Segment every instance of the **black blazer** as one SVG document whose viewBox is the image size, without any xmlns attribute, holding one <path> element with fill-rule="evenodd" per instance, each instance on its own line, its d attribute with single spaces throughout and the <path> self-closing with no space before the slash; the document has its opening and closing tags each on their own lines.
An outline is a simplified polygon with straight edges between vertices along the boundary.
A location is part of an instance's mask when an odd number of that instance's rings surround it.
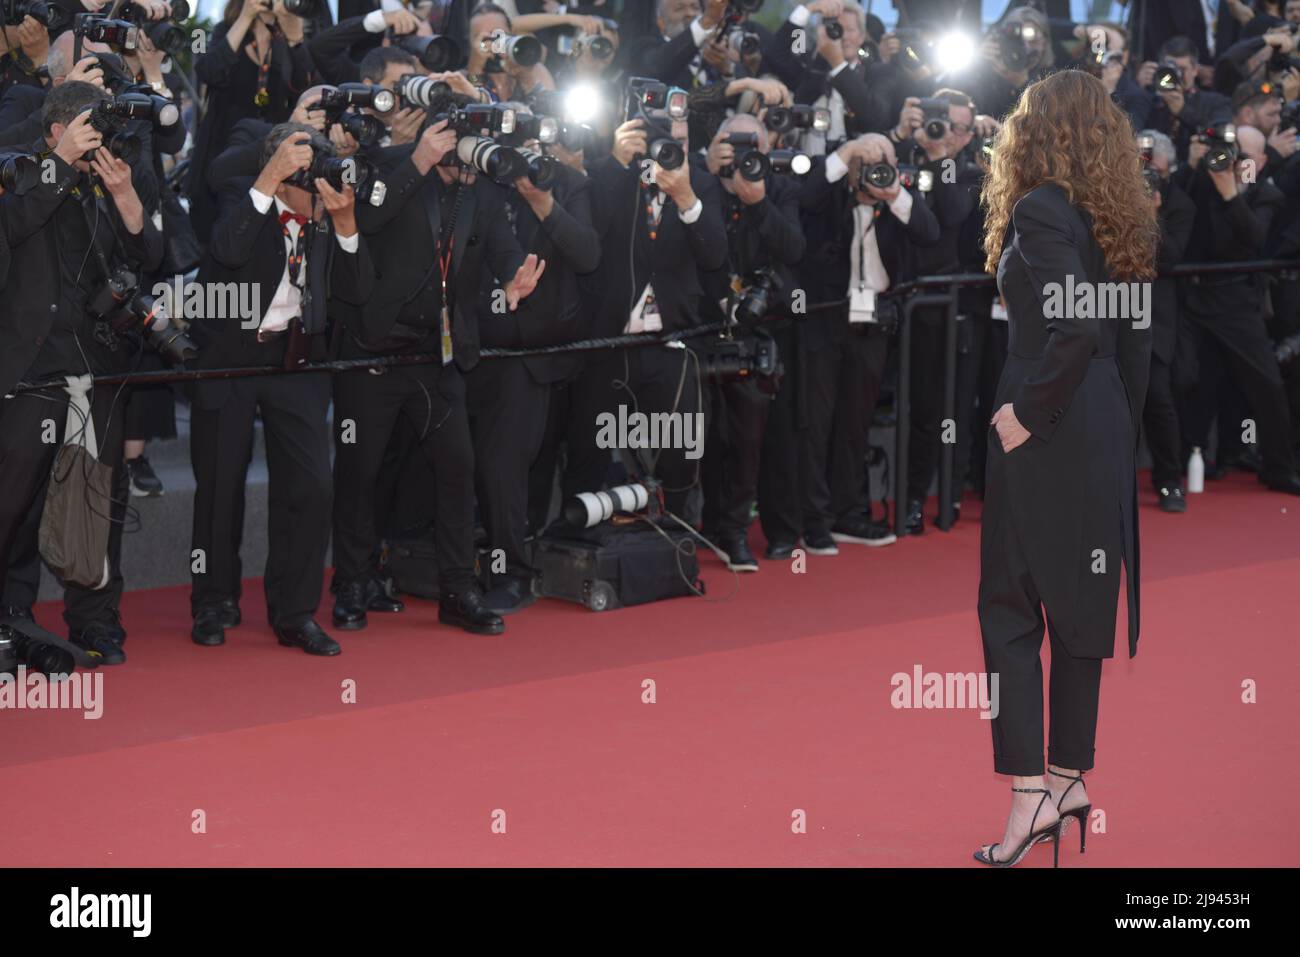
<svg viewBox="0 0 1300 957">
<path fill-rule="evenodd" d="M 209 190 L 217 196 L 221 193 L 227 181 L 236 177 L 256 177 L 260 172 L 265 139 L 275 125 L 262 119 L 248 118 L 237 122 L 224 142 L 221 152 L 211 159 L 203 173 Z"/>
<path fill-rule="evenodd" d="M 801 202 L 807 247 L 800 273 L 801 286 L 806 291 L 810 304 L 841 302 L 846 300 L 852 273 L 850 258 L 854 227 L 854 209 L 858 204 L 849 184 L 850 173 L 833 184 L 826 180 L 824 158 L 818 158 L 804 180 Z M 908 223 L 904 224 L 885 205 L 875 223 L 878 247 L 892 286 L 915 275 L 916 248 L 934 245 L 940 239 L 940 227 L 937 219 L 914 186 L 910 191 L 913 201 Z M 804 345 L 812 350 L 830 348 L 848 327 L 847 308 L 811 312 L 805 321 L 798 325 Z"/>
<path fill-rule="evenodd" d="M 259 322 L 269 307 L 287 266 L 284 239 L 274 202 L 266 214 L 259 213 L 248 194 L 254 180 L 246 177 L 229 180 L 220 196 L 220 211 L 209 248 L 200 267 L 198 281 L 208 289 L 210 284 L 236 283 L 255 292 Z M 314 331 L 310 357 L 316 361 L 325 357 L 329 315 L 337 310 L 337 303 L 361 304 L 373 294 L 374 272 L 366 239 L 360 235 L 357 254 L 346 254 L 338 244 L 328 217 L 315 228 L 306 253 L 307 283 L 303 319 L 307 329 Z M 204 316 L 194 321 L 192 329 L 201 347 L 197 368 L 223 368 L 262 364 L 256 341 L 256 326 L 245 330 L 237 319 Z M 229 393 L 229 380 L 209 380 L 195 384 L 194 399 L 207 409 L 221 407 Z"/>
<path fill-rule="evenodd" d="M 984 576 L 1006 574 L 1006 569 L 1028 569 L 1052 623 L 1069 652 L 1078 658 L 1113 656 L 1121 558 L 1127 572 L 1130 656 L 1136 653 L 1139 617 L 1136 452 L 1148 382 L 1152 328 L 1137 328 L 1131 317 L 1085 315 L 1053 295 L 1053 286 L 1064 292 L 1080 283 L 1104 284 L 1113 281 L 1087 214 L 1070 203 L 1063 188 L 1048 183 L 1029 191 L 1015 206 L 998 272 L 998 284 L 1009 312 L 1008 353 L 992 408 L 1011 402 L 1017 419 L 1032 435 L 1023 445 L 1004 453 L 993 429 L 989 429 L 989 464 L 982 550 Z M 997 534 L 1013 526 L 1015 535 Z M 1099 551 L 1106 565 L 1097 565 Z"/>
<path fill-rule="evenodd" d="M 653 284 L 664 332 L 685 330 L 699 324 L 698 300 L 703 291 L 697 270 L 706 271 L 721 268 L 727 253 L 727 242 L 716 192 L 721 189 L 715 177 L 691 164 L 689 172 L 693 190 L 704 207 L 694 224 L 683 223 L 672 200 L 665 197 L 655 241 L 650 238 L 646 209 L 647 191 L 642 188 L 637 163 L 625 168 L 612 155 L 593 165 L 591 175 L 601 249 L 607 253 L 606 267 L 600 271 L 600 289 L 593 334 L 601 338 L 621 335 L 646 282 Z"/>
<path fill-rule="evenodd" d="M 364 349 L 377 350 L 398 330 L 398 318 L 403 306 L 415 299 L 430 282 L 437 282 L 436 242 L 443 229 L 440 201 L 447 188 L 435 168 L 422 177 L 410 158 L 415 146 L 407 145 L 371 154 L 382 170 L 388 190 L 383 206 L 358 209 L 359 228 L 369 239 L 375 270 L 375 292 L 348 323 L 354 337 Z M 463 194 L 455 225 L 449 283 L 453 301 L 452 330 L 454 360 L 463 372 L 478 364 L 480 343 L 477 316 L 480 288 L 495 275 L 510 280 L 524 260 L 523 253 L 505 217 L 503 188 L 479 176 L 471 187 L 460 187 Z"/>
<path fill-rule="evenodd" d="M 47 155 L 54 163 L 54 182 L 43 181 L 21 196 L 8 192 L 0 197 L 0 228 L 9 251 L 8 281 L 5 286 L 5 306 L 0 311 L 0 396 L 12 389 L 32 366 L 61 308 L 66 308 L 59 263 L 58 231 L 52 222 L 56 211 L 69 198 L 72 187 L 86 184 L 83 175 L 52 152 Z M 115 250 L 142 277 L 160 267 L 163 250 L 163 239 L 145 210 L 142 233 L 133 235 L 126 230 L 111 198 L 100 199 L 100 207 L 106 214 L 109 228 L 95 231 L 95 243 L 113 263 Z M 67 317 L 74 328 L 85 331 L 88 342 L 92 338 L 89 318 L 80 313 Z M 88 275 L 98 275 L 99 267 L 92 256 L 87 263 Z M 30 151 L 45 148 L 43 143 Z"/>
<path fill-rule="evenodd" d="M 516 196 L 508 197 L 517 210 L 516 235 L 525 254 L 534 253 L 547 264 L 534 293 L 520 302 L 518 310 L 501 314 L 493 309 L 493 293 L 498 282 L 508 281 L 510 277 L 493 277 L 497 282 L 481 284 L 478 315 L 482 346 L 526 348 L 558 344 L 578 340 L 587 334 L 580 299 L 578 276 L 593 273 L 601 263 L 600 239 L 593 223 L 590 183 L 585 175 L 559 163 L 553 188 L 554 208 L 545 220 L 539 222 L 528 206 Z M 580 354 L 564 355 L 526 356 L 523 361 L 537 383 L 560 382 L 578 369 Z"/>
<path fill-rule="evenodd" d="M 1162 272 L 1182 262 L 1192 231 L 1196 214 L 1195 206 L 1185 192 L 1173 184 L 1164 184 L 1158 217 L 1161 233 L 1157 266 Z M 1168 365 L 1173 362 L 1178 332 L 1179 310 L 1177 280 L 1173 278 L 1162 278 L 1154 282 L 1152 304 L 1153 354 Z"/>
</svg>

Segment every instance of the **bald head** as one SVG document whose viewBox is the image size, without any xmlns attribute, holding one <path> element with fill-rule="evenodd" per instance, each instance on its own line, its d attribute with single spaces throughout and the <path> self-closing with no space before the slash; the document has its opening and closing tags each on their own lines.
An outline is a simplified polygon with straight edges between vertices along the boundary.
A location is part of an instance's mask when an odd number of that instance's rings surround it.
<svg viewBox="0 0 1300 957">
<path fill-rule="evenodd" d="M 1267 162 L 1266 146 L 1268 138 L 1258 129 L 1249 125 L 1237 127 L 1237 145 L 1242 158 L 1253 162 L 1256 174 L 1263 170 Z"/>
</svg>

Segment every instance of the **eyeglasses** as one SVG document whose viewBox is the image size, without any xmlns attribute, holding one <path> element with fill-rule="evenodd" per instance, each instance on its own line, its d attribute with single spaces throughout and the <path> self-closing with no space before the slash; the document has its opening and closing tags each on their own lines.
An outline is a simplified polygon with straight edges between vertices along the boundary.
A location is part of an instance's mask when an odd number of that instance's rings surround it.
<svg viewBox="0 0 1300 957">
<path fill-rule="evenodd" d="M 973 131 L 974 127 L 972 126 L 953 122 L 949 124 L 952 132 L 958 135 L 963 135 Z"/>
</svg>

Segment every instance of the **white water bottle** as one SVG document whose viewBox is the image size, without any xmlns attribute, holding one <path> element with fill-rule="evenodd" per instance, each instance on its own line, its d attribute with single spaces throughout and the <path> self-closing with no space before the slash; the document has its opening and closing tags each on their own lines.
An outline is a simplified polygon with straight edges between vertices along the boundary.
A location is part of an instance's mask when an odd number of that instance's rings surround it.
<svg viewBox="0 0 1300 957">
<path fill-rule="evenodd" d="M 1187 469 L 1187 492 L 1192 493 L 1204 493 L 1204 461 L 1199 447 L 1194 447 L 1190 456 Z"/>
</svg>

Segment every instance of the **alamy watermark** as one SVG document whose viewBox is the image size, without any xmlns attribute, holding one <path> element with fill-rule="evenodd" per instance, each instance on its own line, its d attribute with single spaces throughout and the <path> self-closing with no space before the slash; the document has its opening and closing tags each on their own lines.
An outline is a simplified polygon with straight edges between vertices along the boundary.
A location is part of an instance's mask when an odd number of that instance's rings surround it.
<svg viewBox="0 0 1300 957">
<path fill-rule="evenodd" d="M 1116 319 L 1131 320 L 1135 329 L 1145 329 L 1151 326 L 1151 309 L 1152 291 L 1150 282 L 1106 283 L 1076 282 L 1072 274 L 1067 274 L 1064 286 L 1057 282 L 1047 283 L 1043 289 L 1044 302 L 1043 307 L 1044 318 L 1050 319 L 1071 318 L 1092 319 Z"/>
<path fill-rule="evenodd" d="M 26 665 L 19 665 L 15 673 L 0 672 L 0 710 L 81 710 L 85 720 L 97 720 L 103 715 L 103 675 L 98 672 L 75 672 L 54 680 L 39 671 L 29 670 Z"/>
<path fill-rule="evenodd" d="M 596 444 L 601 449 L 655 450 L 670 449 L 685 449 L 685 458 L 693 460 L 701 458 L 704 444 L 704 416 L 702 412 L 689 413 L 673 412 L 629 412 L 627 406 L 619 405 L 618 413 L 606 412 L 598 414 L 596 420 L 597 429 Z"/>
<path fill-rule="evenodd" d="M 891 677 L 891 706 L 897 709 L 979 709 L 981 718 L 987 720 L 995 719 L 999 713 L 999 677 L 997 673 L 948 673 L 924 672 L 922 665 L 917 663 L 910 674 L 902 672 L 896 673 Z"/>
<path fill-rule="evenodd" d="M 243 282 L 187 282 L 178 274 L 169 281 L 161 280 L 155 283 L 151 291 L 157 302 L 156 311 L 159 316 L 170 319 L 192 320 L 196 319 L 239 320 L 242 329 L 257 329 L 262 319 L 259 284 Z"/>
</svg>

